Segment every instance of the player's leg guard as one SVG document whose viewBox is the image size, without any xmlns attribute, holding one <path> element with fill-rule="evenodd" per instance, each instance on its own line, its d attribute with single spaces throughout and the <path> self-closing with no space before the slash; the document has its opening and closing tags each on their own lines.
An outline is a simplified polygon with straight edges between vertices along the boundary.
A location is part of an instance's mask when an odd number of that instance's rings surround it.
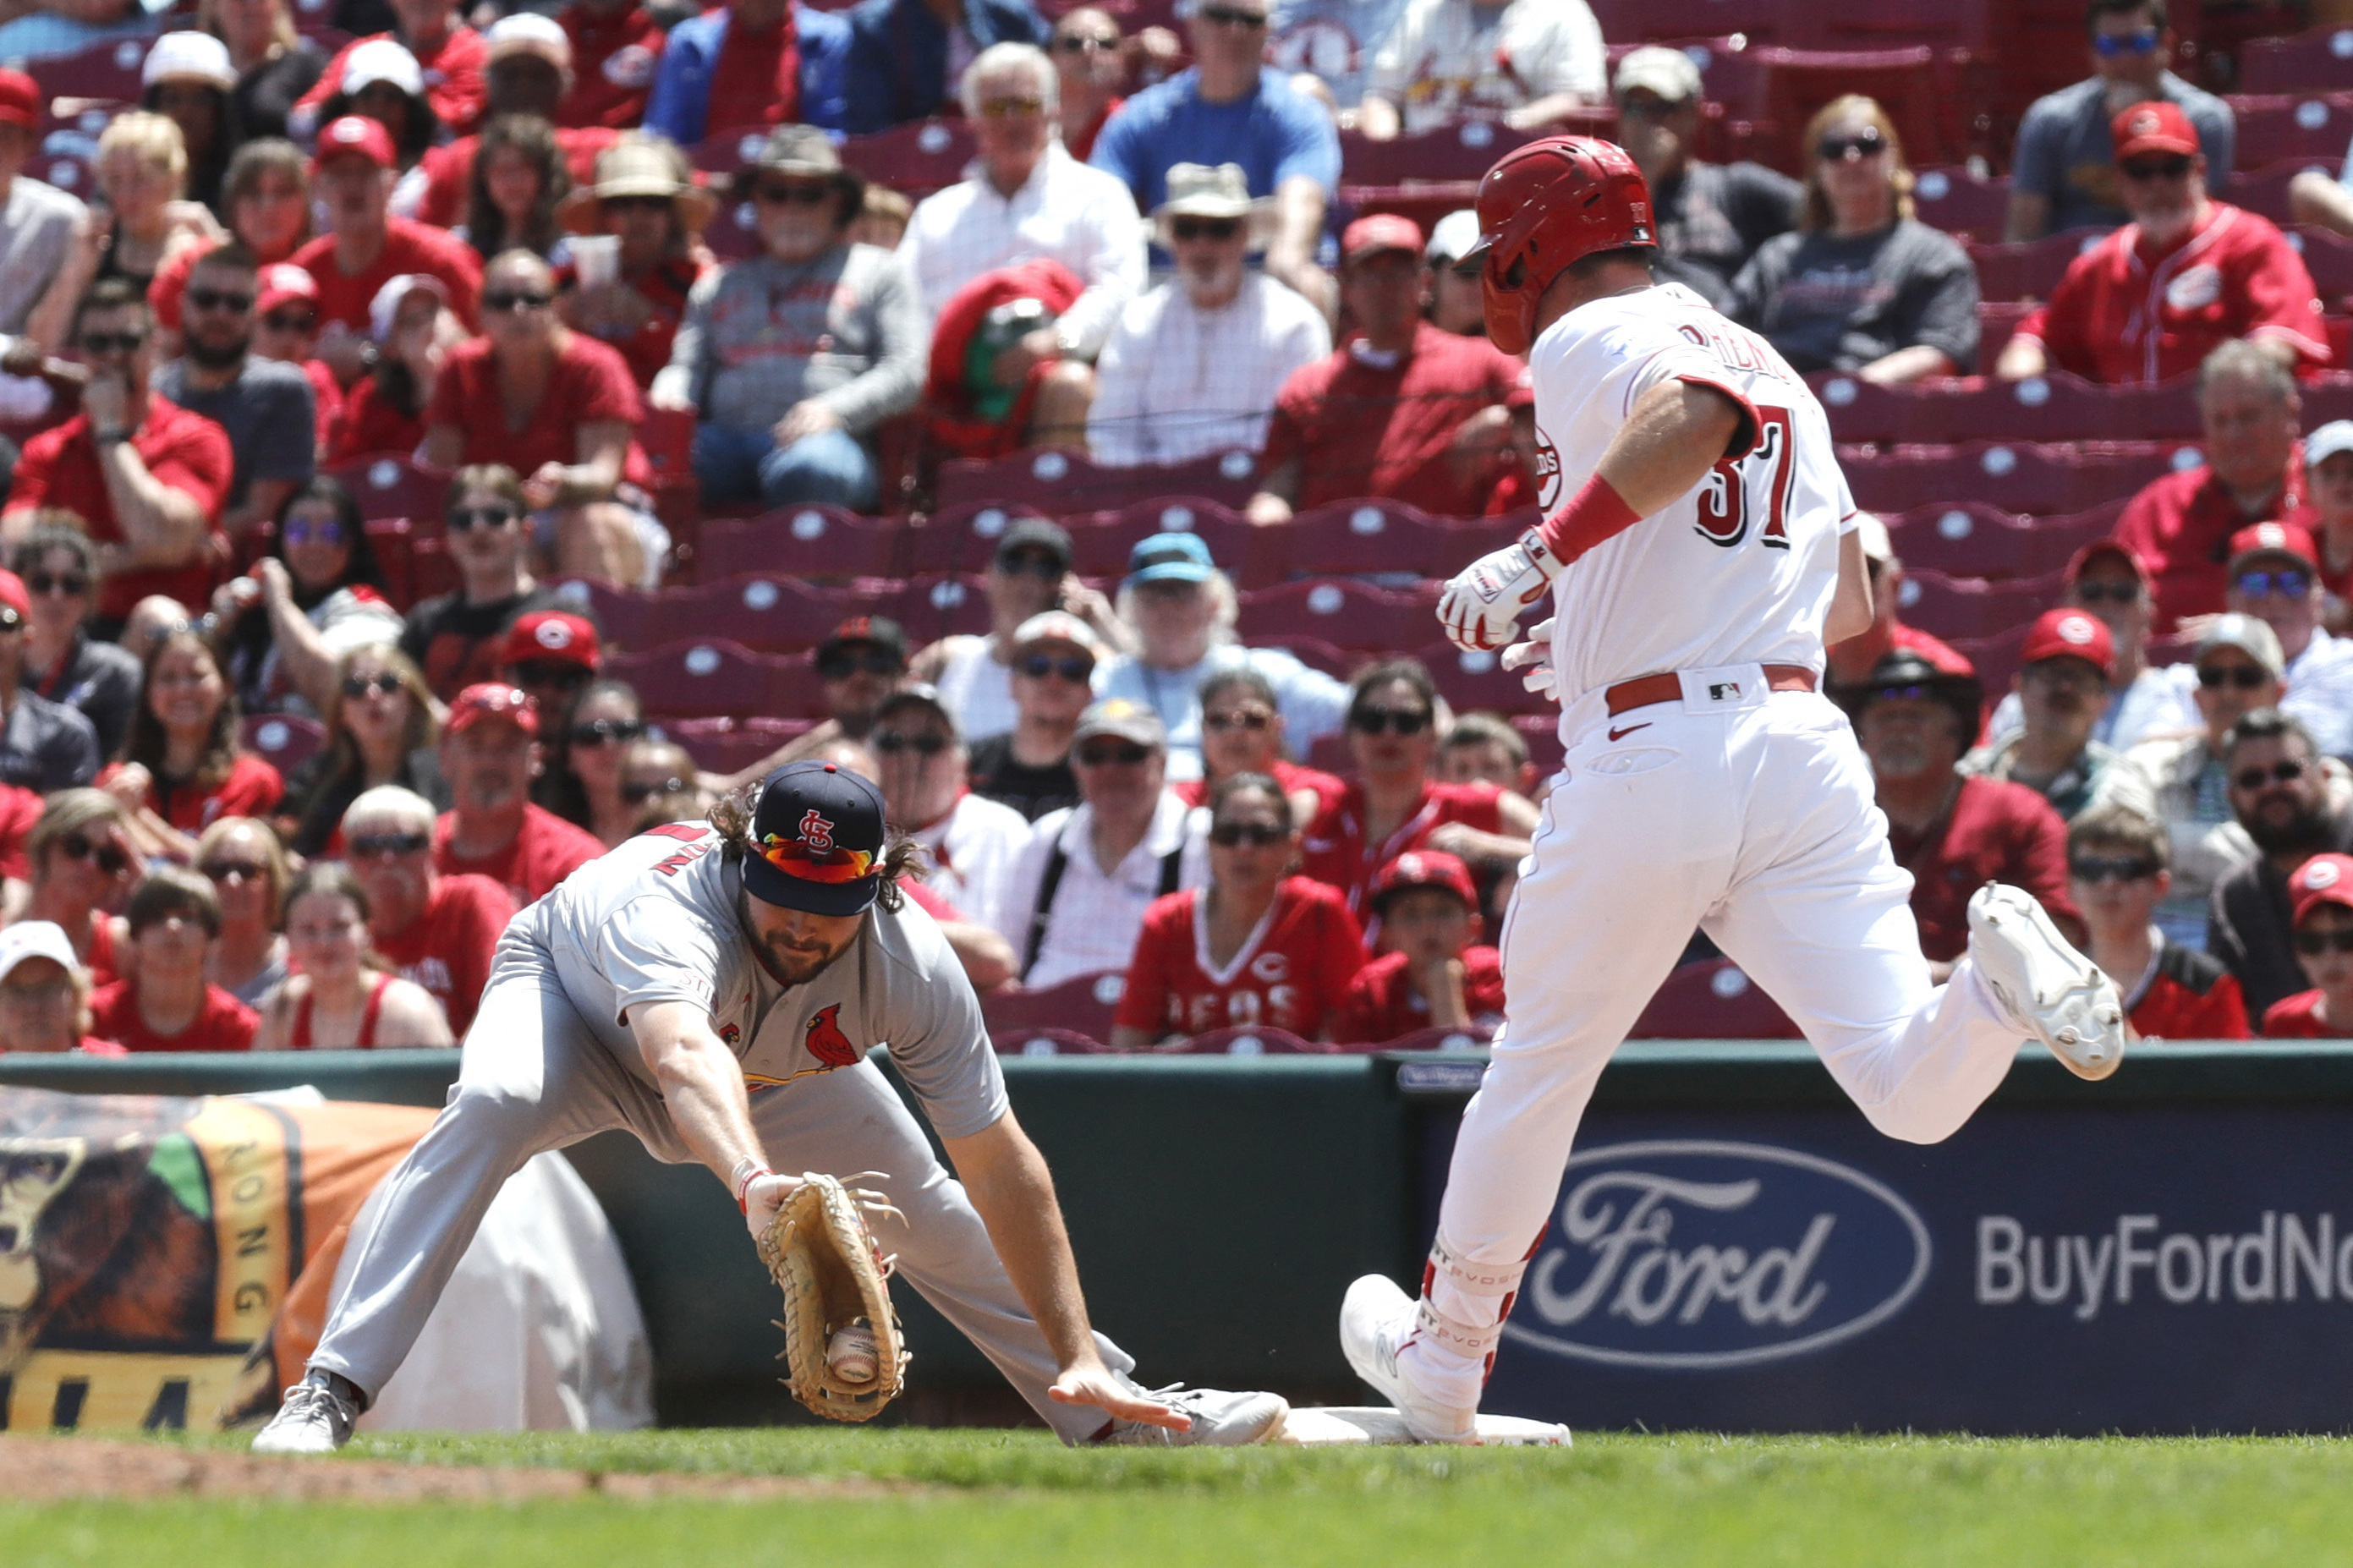
<svg viewBox="0 0 2353 1568">
<path fill-rule="evenodd" d="M 1441 1232 L 1436 1237 L 1425 1268 L 1414 1327 L 1399 1347 L 1398 1359 L 1400 1374 L 1433 1401 L 1458 1408 L 1476 1407 L 1525 1270 L 1542 1237 L 1515 1259 L 1501 1263 L 1466 1259 Z"/>
</svg>

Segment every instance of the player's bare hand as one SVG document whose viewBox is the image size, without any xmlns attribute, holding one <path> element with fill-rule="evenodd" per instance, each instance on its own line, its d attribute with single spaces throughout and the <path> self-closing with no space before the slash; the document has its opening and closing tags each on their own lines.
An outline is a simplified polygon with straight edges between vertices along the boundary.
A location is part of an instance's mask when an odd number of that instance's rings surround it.
<svg viewBox="0 0 2353 1568">
<path fill-rule="evenodd" d="M 1505 647 L 1499 661 L 1504 670 L 1523 670 L 1523 687 L 1532 694 L 1557 702 L 1557 675 L 1551 662 L 1551 649 L 1556 617 L 1548 616 L 1530 629 L 1528 639 Z"/>
<path fill-rule="evenodd" d="M 1138 1394 L 1099 1364 L 1065 1368 L 1048 1392 L 1056 1403 L 1099 1407 L 1116 1419 L 1132 1420 L 1177 1432 L 1189 1431 L 1191 1419 L 1171 1407 Z"/>
<path fill-rule="evenodd" d="M 1546 594 L 1563 567 L 1537 531 L 1531 529 L 1511 546 L 1479 559 L 1446 584 L 1437 612 L 1450 639 L 1459 647 L 1471 650 L 1497 650 L 1515 640 L 1519 616 Z"/>
<path fill-rule="evenodd" d="M 739 1166 L 734 1189 L 750 1235 L 756 1238 L 767 1234 L 785 1202 L 801 1184 L 797 1177 L 779 1174 L 762 1167 L 746 1170 Z"/>
</svg>

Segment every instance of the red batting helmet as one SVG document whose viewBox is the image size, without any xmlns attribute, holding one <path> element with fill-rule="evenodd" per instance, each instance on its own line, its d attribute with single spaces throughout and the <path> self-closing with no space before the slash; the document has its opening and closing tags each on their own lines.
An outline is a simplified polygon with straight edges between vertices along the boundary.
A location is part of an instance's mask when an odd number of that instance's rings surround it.
<svg viewBox="0 0 2353 1568">
<path fill-rule="evenodd" d="M 1657 247 L 1650 193 L 1639 169 L 1620 147 L 1601 139 L 1562 135 L 1535 141 L 1508 153 L 1483 176 L 1475 203 L 1482 235 L 1458 265 L 1480 258 L 1490 339 L 1506 353 L 1525 354 L 1534 342 L 1535 304 L 1552 281 L 1573 262 L 1599 251 L 1632 247 Z"/>
</svg>

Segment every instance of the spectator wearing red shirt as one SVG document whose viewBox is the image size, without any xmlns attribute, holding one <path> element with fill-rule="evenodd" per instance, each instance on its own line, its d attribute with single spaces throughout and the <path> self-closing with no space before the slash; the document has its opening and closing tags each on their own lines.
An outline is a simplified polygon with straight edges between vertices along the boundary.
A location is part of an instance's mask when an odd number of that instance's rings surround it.
<svg viewBox="0 0 2353 1568">
<path fill-rule="evenodd" d="M 185 862 L 195 858 L 196 837 L 216 820 L 230 816 L 267 818 L 283 795 L 283 781 L 273 764 L 244 749 L 238 704 L 210 643 L 193 626 L 172 631 L 158 640 L 146 659 L 140 704 L 134 711 L 120 760 L 100 772 L 98 783 L 130 812 L 129 829 L 142 854 Z"/>
<path fill-rule="evenodd" d="M 227 435 L 217 424 L 170 404 L 149 389 L 154 365 L 153 321 L 140 289 L 125 278 L 107 278 L 91 287 L 77 310 L 76 340 L 92 375 L 83 392 L 81 413 L 26 441 L 16 467 L 5 510 L 0 512 L 0 542 L 12 546 L 29 531 L 43 507 L 71 511 L 84 520 L 107 567 L 97 608 L 100 618 L 120 623 L 141 598 L 160 593 L 195 605 L 206 603 L 227 545 L 217 525 L 232 479 L 235 461 Z"/>
<path fill-rule="evenodd" d="M 396 19 L 393 32 L 360 38 L 344 47 L 328 63 L 318 81 L 298 100 L 289 123 L 300 132 L 305 110 L 314 124 L 325 101 L 342 89 L 345 68 L 353 52 L 375 38 L 389 38 L 404 46 L 417 62 L 427 101 L 443 127 L 457 136 L 471 132 L 482 115 L 487 100 L 486 83 L 487 47 L 482 36 L 460 23 L 449 0 L 388 0 Z"/>
<path fill-rule="evenodd" d="M 128 945 L 128 930 L 121 916 L 109 911 L 121 905 L 137 879 L 138 857 L 127 831 L 125 812 L 112 797 L 92 787 L 59 789 L 47 798 L 23 843 L 29 867 L 30 889 L 15 919 L 49 921 L 67 933 L 79 964 L 90 972 L 93 984 L 104 984 L 118 976 L 118 952 Z"/>
<path fill-rule="evenodd" d="M 592 178 L 565 199 L 559 215 L 574 233 L 617 238 L 619 253 L 609 278 L 586 282 L 576 259 L 557 269 L 558 312 L 566 324 L 617 349 L 640 391 L 649 389 L 655 374 L 667 364 L 691 289 L 703 272 L 694 255 L 717 205 L 713 198 L 693 185 L 682 153 L 659 139 L 632 132 L 597 155 Z"/>
<path fill-rule="evenodd" d="M 1331 1026 L 1330 1038 L 1347 1044 L 1382 1044 L 1430 1027 L 1473 1029 L 1492 1035 L 1504 1011 L 1504 992 L 1498 949 L 1477 942 L 1483 928 L 1469 871 L 1459 858 L 1435 850 L 1402 855 L 1385 868 L 1376 889 L 1373 909 L 1390 951 L 1372 960 L 1356 975 Z"/>
<path fill-rule="evenodd" d="M 2353 1037 L 2353 857 L 2327 852 L 2309 858 L 2287 880 L 2294 915 L 2294 944 L 2296 960 L 2314 988 L 2286 997 L 2272 1005 L 2264 1013 L 2262 1030 L 2265 1037 L 2325 1038 Z"/>
<path fill-rule="evenodd" d="M 322 131 L 311 169 L 315 194 L 328 214 L 332 232 L 303 246 L 293 258 L 317 281 L 322 335 L 319 352 L 346 386 L 358 377 L 372 305 L 385 284 L 402 274 L 427 273 L 442 280 L 456 314 L 470 325 L 475 323 L 482 278 L 480 262 L 470 247 L 445 230 L 392 216 L 388 203 L 396 174 L 396 157 L 390 134 L 376 121 L 349 114 L 332 121 Z"/>
<path fill-rule="evenodd" d="M 2353 420 L 2338 419 L 2323 425 L 2310 434 L 2302 445 L 2308 505 L 2295 518 L 2311 532 L 2318 548 L 2317 563 L 2327 598 L 2325 607 L 2327 627 L 2341 637 L 2353 626 Z"/>
<path fill-rule="evenodd" d="M 2216 349 L 2200 368 L 2197 393 L 2207 466 L 2168 474 L 2150 482 L 2126 504 L 2113 537 L 2150 570 L 2156 611 L 2154 635 L 2169 635 L 2183 617 L 2224 611 L 2231 538 L 2251 524 L 2284 520 L 2305 505 L 2306 475 L 2298 450 L 2301 403 L 2293 376 L 2274 357 L 2252 343 L 2232 342 Z"/>
<path fill-rule="evenodd" d="M 1342 299 L 1361 332 L 1327 359 L 1293 373 L 1280 393 L 1261 464 L 1260 489 L 1248 504 L 1250 521 L 1265 525 L 1333 500 L 1368 496 L 1406 500 L 1436 516 L 1481 516 L 1511 428 L 1506 405 L 1523 367 L 1485 340 L 1447 333 L 1423 319 L 1428 278 L 1420 264 L 1423 237 L 1411 220 L 1391 214 L 1358 218 L 1343 235 Z"/>
<path fill-rule="evenodd" d="M 1961 773 L 1957 765 L 1981 711 L 1981 689 L 1973 674 L 1947 673 L 1909 650 L 1887 654 L 1862 689 L 1846 699 L 1859 741 L 1873 769 L 1878 806 L 1886 816 L 1894 858 L 1915 879 L 1910 903 L 1919 929 L 1921 950 L 1940 982 L 1968 945 L 1968 900 L 1990 879 L 2020 887 L 2035 896 L 2073 941 L 2081 941 L 2082 924 L 2066 887 L 2066 826 L 2048 801 L 2028 786 Z"/>
<path fill-rule="evenodd" d="M 639 0 L 576 0 L 563 9 L 559 20 L 569 42 L 575 76 L 554 114 L 558 126 L 628 130 L 641 123 L 667 34 Z"/>
<path fill-rule="evenodd" d="M 397 785 L 379 785 L 360 794 L 344 815 L 343 828 L 351 868 L 369 900 L 369 941 L 401 976 L 424 987 L 442 1005 L 452 1036 L 462 1041 L 488 982 L 494 947 L 517 907 L 504 887 L 491 878 L 473 875 L 442 876 L 435 867 L 433 807 L 423 797 Z"/>
<path fill-rule="evenodd" d="M 118 1042 L 132 1053 L 248 1051 L 259 1023 L 253 1010 L 206 978 L 206 961 L 222 920 L 216 892 L 207 879 L 181 868 L 166 867 L 151 873 L 132 894 L 127 910 L 131 944 L 137 962 L 132 976 L 100 987 L 91 998 L 92 1033 Z"/>
<path fill-rule="evenodd" d="M 255 357 L 298 364 L 310 381 L 314 398 L 315 449 L 322 461 L 336 451 L 348 401 L 331 367 L 314 356 L 320 331 L 318 284 L 307 270 L 288 261 L 263 266 L 259 275 L 251 348 Z"/>
<path fill-rule="evenodd" d="M 2331 358 L 2315 284 L 2300 256 L 2276 226 L 2257 214 L 2208 198 L 2207 163 L 2189 117 L 2173 102 L 2154 100 L 2126 108 L 2111 123 L 2122 201 L 2134 220 L 2075 258 L 2046 303 L 2023 320 L 2000 357 L 1996 374 L 2010 381 L 2041 374 L 2052 366 L 2105 384 L 2146 384 L 2189 374 L 2226 341 L 2248 339 L 2289 370 L 2324 366 Z"/>
<path fill-rule="evenodd" d="M 1888 653 L 1900 648 L 1916 652 L 1930 664 L 1948 673 L 1975 673 L 1966 658 L 1930 633 L 1903 624 L 1900 613 L 1904 568 L 1885 526 L 1873 513 L 1857 512 L 1855 532 L 1861 541 L 1872 595 L 1873 619 L 1870 628 L 1828 647 L 1828 684 L 1834 696 L 1840 688 L 1860 685 Z"/>
<path fill-rule="evenodd" d="M 2169 835 L 2157 820 L 2129 807 L 2104 804 L 2089 809 L 2068 828 L 2069 889 L 2089 933 L 2087 954 L 2117 985 L 2134 1031 L 2145 1037 L 2181 1040 L 2242 1039 L 2250 1036 L 2243 997 L 2235 977 L 2205 952 L 2168 940 L 2155 920 L 2156 910 L 2170 889 Z"/>
<path fill-rule="evenodd" d="M 1344 796 L 1347 786 L 1336 775 L 1290 762 L 1284 756 L 1287 726 L 1274 688 L 1262 673 L 1247 666 L 1234 666 L 1211 672 L 1199 685 L 1203 777 L 1170 784 L 1170 789 L 1190 807 L 1203 805 L 1215 786 L 1228 777 L 1245 773 L 1271 775 L 1282 787 L 1300 825 L 1312 824 Z"/>
<path fill-rule="evenodd" d="M 575 184 L 591 184 L 596 157 L 619 133 L 610 127 L 570 128 L 553 124 L 574 76 L 572 47 L 566 30 L 554 19 L 524 10 L 501 18 L 486 32 L 488 104 L 481 121 L 485 128 L 502 115 L 531 115 L 552 122 L 555 142 Z M 426 223 L 448 228 L 468 221 L 477 159 L 483 137 L 477 132 L 427 151 L 417 164 L 426 184 L 413 216 Z M 473 239 L 482 254 L 495 253 L 478 233 Z"/>
<path fill-rule="evenodd" d="M 447 286 L 429 274 L 403 274 L 389 280 L 378 293 L 370 311 L 370 336 L 378 347 L 374 364 L 349 390 L 331 460 L 338 464 L 376 454 L 413 455 L 424 445 L 426 415 L 449 353 L 470 335 L 447 306 Z"/>
<path fill-rule="evenodd" d="M 1346 738 L 1360 774 L 1310 824 L 1302 844 L 1304 874 L 1346 891 L 1351 910 L 1362 917 L 1370 911 L 1370 895 L 1384 867 L 1409 850 L 1430 848 L 1451 853 L 1472 866 L 1498 870 L 1515 864 L 1526 854 L 1536 822 L 1536 809 L 1525 798 L 1488 784 L 1448 785 L 1431 782 L 1430 771 L 1438 745 L 1435 688 L 1426 668 L 1414 659 L 1397 659 L 1373 665 L 1352 681 Z"/>
<path fill-rule="evenodd" d="M 651 474 L 631 437 L 645 407 L 626 362 L 615 349 L 565 326 L 554 310 L 554 276 L 543 259 L 525 250 L 509 250 L 494 259 L 487 272 L 482 298 L 486 331 L 448 354 L 426 415 L 425 462 L 448 470 L 470 464 L 502 463 L 519 472 L 554 574 L 649 589 L 657 585 L 669 536 L 650 516 L 618 498 L 625 479 L 648 483 Z"/>
<path fill-rule="evenodd" d="M 433 868 L 443 876 L 480 875 L 501 884 L 518 909 L 532 903 L 559 884 L 572 870 L 606 852 L 601 840 L 530 801 L 531 784 L 543 765 L 536 706 L 520 689 L 485 682 L 464 689 L 451 706 L 439 750 L 442 771 L 451 788 L 453 806 L 433 824 Z"/>
<path fill-rule="evenodd" d="M 288 141 L 267 139 L 248 142 L 237 150 L 223 178 L 223 205 L 232 237 L 243 244 L 264 266 L 266 286 L 269 268 L 287 262 L 311 234 L 308 172 L 303 154 Z M 162 357 L 169 358 L 178 351 L 173 336 L 181 330 L 181 309 L 190 271 L 216 243 L 208 240 L 175 249 L 158 265 L 148 290 L 149 303 L 164 335 Z"/>
<path fill-rule="evenodd" d="M 0 1053 L 126 1055 L 121 1045 L 91 1037 L 91 981 L 62 930 L 51 921 L 24 919 L 0 931 Z"/>
<path fill-rule="evenodd" d="M 1230 1026 L 1276 1027 L 1311 1040 L 1326 1037 L 1326 1023 L 1365 959 L 1363 934 L 1339 890 L 1306 878 L 1284 875 L 1296 855 L 1299 831 L 1281 786 L 1266 773 L 1231 774 L 1210 792 L 1208 885 L 1161 896 L 1146 910 L 1109 1042 L 1115 1050 L 1143 1049 L 1167 1037 L 1188 1037 Z"/>
</svg>

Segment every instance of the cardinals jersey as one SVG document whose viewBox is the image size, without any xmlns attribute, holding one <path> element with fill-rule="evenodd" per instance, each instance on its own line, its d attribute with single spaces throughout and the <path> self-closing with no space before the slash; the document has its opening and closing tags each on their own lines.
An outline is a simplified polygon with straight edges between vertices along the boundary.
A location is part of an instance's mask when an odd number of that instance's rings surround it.
<svg viewBox="0 0 2353 1568">
<path fill-rule="evenodd" d="M 1570 563 L 1552 588 L 1557 614 L 1552 655 L 1566 717 L 1580 694 L 1646 674 L 1753 663 L 1823 667 L 1823 625 L 1836 589 L 1838 542 L 1854 510 L 1824 413 L 1800 377 L 1763 338 L 1725 318 L 1688 288 L 1672 283 L 1587 303 L 1549 326 L 1529 354 L 1535 401 L 1538 500 L 1548 515 L 1588 479 L 1641 395 L 1662 383 L 1689 380 L 1719 389 L 1750 411 L 1753 445 L 1722 459 L 1694 490 Z"/>
<path fill-rule="evenodd" d="M 583 867 L 516 919 L 507 942 L 524 935 L 545 950 L 570 1001 L 602 1043 L 638 1079 L 653 1081 L 626 1020 L 631 1008 L 663 1002 L 685 1002 L 709 1012 L 716 1031 L 739 1059 L 751 1093 L 776 1092 L 799 1078 L 856 1065 L 874 1045 L 884 1044 L 942 1138 L 979 1133 L 1008 1109 L 1003 1081 L 970 984 L 931 917 L 910 902 L 894 912 L 874 905 L 849 949 L 809 982 L 788 990 L 776 984 L 754 957 L 739 912 L 740 869 L 720 852 L 721 837 L 706 822 L 659 826 Z"/>
</svg>

